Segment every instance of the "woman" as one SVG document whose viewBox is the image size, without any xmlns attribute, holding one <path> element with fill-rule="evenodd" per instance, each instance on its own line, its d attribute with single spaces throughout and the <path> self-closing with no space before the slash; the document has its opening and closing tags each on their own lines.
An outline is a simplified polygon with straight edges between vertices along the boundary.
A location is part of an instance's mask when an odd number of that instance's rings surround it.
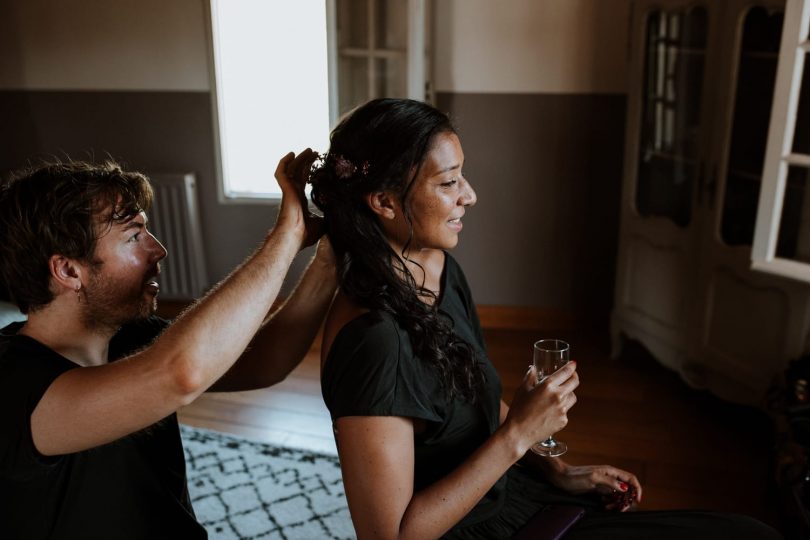
<svg viewBox="0 0 810 540">
<path fill-rule="evenodd" d="M 381 99 L 370 102 L 351 113 L 332 133 L 330 151 L 311 175 L 313 201 L 324 213 L 326 229 L 338 259 L 340 289 L 328 317 L 324 333 L 322 377 L 323 396 L 332 416 L 349 507 L 358 538 L 509 538 L 547 504 L 578 504 L 590 509 L 565 538 L 604 538 L 607 530 L 632 538 L 666 538 L 666 525 L 676 526 L 674 538 L 728 535 L 738 538 L 778 538 L 775 532 L 754 520 L 705 513 L 643 512 L 628 514 L 606 512 L 598 494 L 632 491 L 639 502 L 643 491 L 634 474 L 609 466 L 577 467 L 531 454 L 529 447 L 564 428 L 578 382 L 574 361 L 535 386 L 536 371 L 531 367 L 509 408 L 500 400 L 500 381 L 486 353 L 472 297 L 460 267 L 446 251 L 456 246 L 466 210 L 477 202 L 475 192 L 462 174 L 464 154 L 447 116 L 425 104 L 408 100 Z M 613 504 L 610 510 L 628 510 Z"/>
</svg>

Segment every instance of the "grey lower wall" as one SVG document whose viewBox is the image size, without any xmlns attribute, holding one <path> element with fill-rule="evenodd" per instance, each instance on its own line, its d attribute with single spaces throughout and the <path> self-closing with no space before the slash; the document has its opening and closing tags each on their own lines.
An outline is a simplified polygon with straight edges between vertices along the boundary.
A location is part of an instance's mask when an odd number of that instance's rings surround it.
<svg viewBox="0 0 810 540">
<path fill-rule="evenodd" d="M 457 256 L 465 269 L 477 303 L 553 307 L 599 322 L 606 322 L 612 302 L 618 236 L 626 99 L 625 95 L 495 94 L 438 94 L 437 106 L 451 115 L 458 127 L 466 161 L 465 170 L 478 196 L 477 206 L 467 213 Z"/>
<path fill-rule="evenodd" d="M 612 298 L 617 239 L 626 96 L 620 95 L 590 95 L 438 94 L 438 107 L 451 113 L 459 128 L 467 162 L 465 169 L 478 194 L 478 205 L 465 216 L 465 228 L 455 256 L 462 262 L 478 303 L 556 308 L 605 322 Z M 194 171 L 198 179 L 208 270 L 212 282 L 222 278 L 260 242 L 275 219 L 276 209 L 273 205 L 225 205 L 218 203 L 214 166 L 210 94 L 206 92 L 114 92 L 0 91 L 0 170 L 13 169 L 41 156 L 101 159 L 109 155 L 144 173 Z M 288 281 L 294 282 L 310 253 L 300 255 Z M 271 178 L 278 156 L 267 156 L 267 170 L 256 172 Z"/>
</svg>

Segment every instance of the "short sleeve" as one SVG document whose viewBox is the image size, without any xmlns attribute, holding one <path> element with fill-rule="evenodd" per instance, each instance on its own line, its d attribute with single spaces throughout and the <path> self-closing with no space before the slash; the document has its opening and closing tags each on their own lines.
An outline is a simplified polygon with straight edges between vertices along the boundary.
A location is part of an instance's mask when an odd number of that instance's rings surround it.
<svg viewBox="0 0 810 540">
<path fill-rule="evenodd" d="M 333 419 L 348 416 L 399 416 L 423 419 L 432 422 L 442 422 L 445 404 L 436 400 L 436 377 L 431 375 L 430 368 L 413 356 L 407 336 L 389 315 L 368 313 L 350 322 L 337 334 L 322 372 L 322 391 L 324 399 Z"/>
</svg>

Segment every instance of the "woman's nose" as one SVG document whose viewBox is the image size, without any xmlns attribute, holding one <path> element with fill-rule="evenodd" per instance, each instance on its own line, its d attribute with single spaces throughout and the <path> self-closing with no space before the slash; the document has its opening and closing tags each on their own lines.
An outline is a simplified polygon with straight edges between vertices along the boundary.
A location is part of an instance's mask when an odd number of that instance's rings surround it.
<svg viewBox="0 0 810 540">
<path fill-rule="evenodd" d="M 465 206 L 473 206 L 477 201 L 477 197 L 475 192 L 470 183 L 464 179 L 464 183 L 461 196 L 461 204 Z"/>
</svg>

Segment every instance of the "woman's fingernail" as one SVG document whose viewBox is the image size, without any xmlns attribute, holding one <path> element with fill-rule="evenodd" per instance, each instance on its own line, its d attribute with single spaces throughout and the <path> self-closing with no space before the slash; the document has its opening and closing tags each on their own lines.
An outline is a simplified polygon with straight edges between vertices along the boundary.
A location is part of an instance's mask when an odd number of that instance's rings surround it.
<svg viewBox="0 0 810 540">
<path fill-rule="evenodd" d="M 622 492 L 627 491 L 628 487 L 627 483 L 621 482 L 620 481 L 619 486 Z"/>
</svg>

